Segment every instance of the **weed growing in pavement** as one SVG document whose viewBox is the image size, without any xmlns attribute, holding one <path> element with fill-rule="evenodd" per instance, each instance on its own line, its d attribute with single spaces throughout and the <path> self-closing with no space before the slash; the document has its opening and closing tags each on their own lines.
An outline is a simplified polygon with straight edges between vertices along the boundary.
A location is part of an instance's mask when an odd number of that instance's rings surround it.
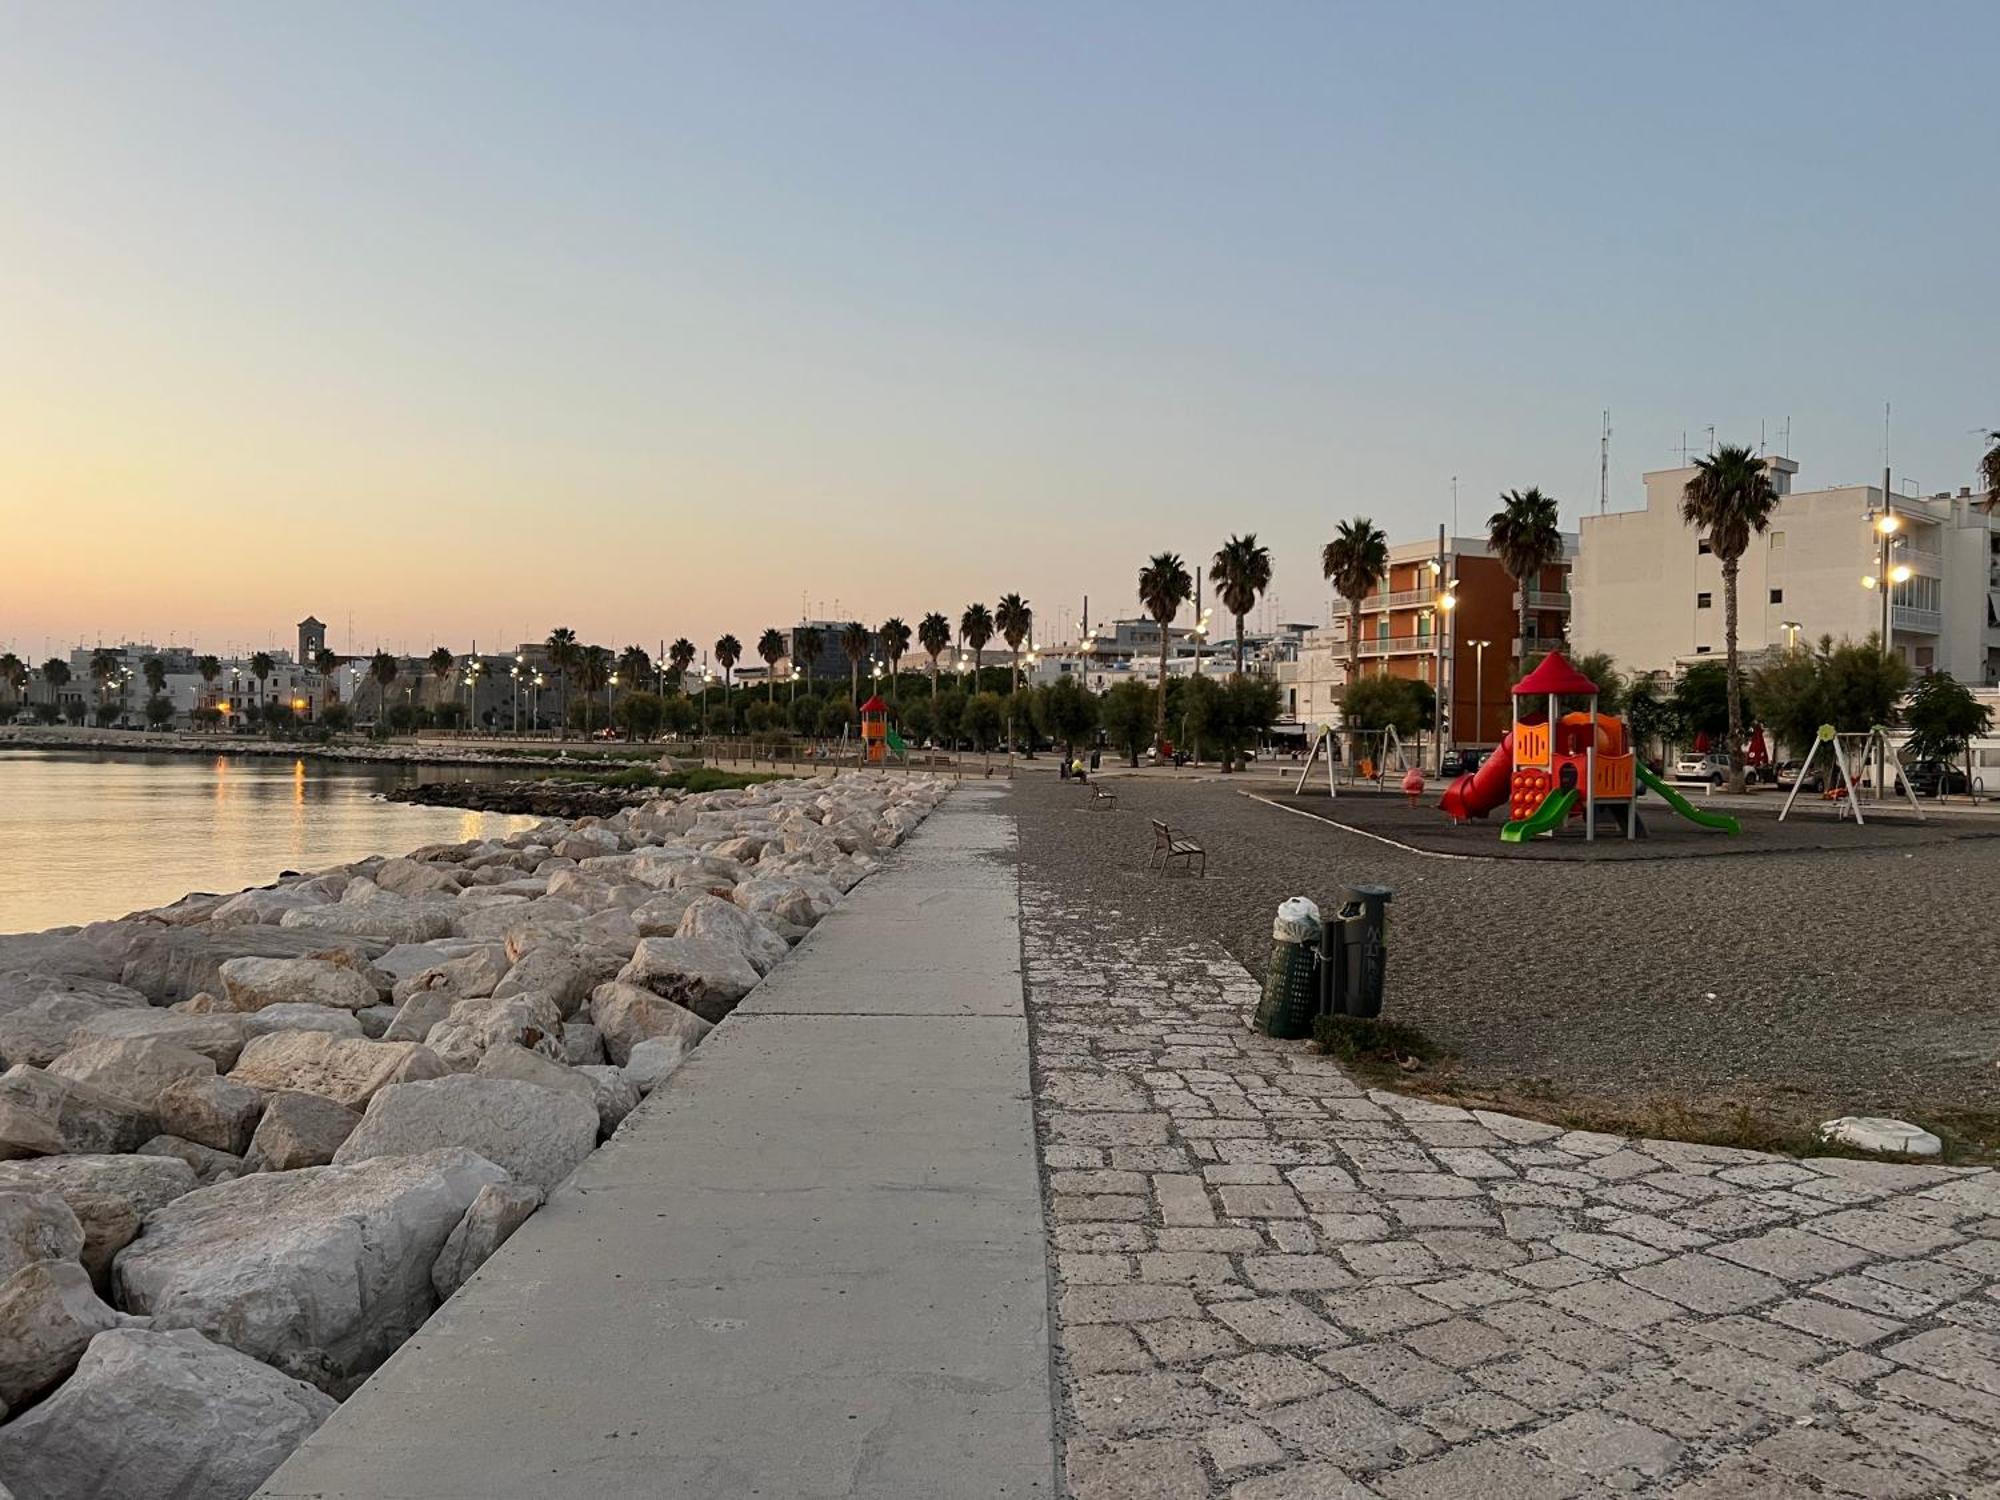
<svg viewBox="0 0 2000 1500">
<path fill-rule="evenodd" d="M 1314 1024 L 1314 1040 L 1319 1049 L 1358 1074 L 1374 1078 L 1401 1078 L 1436 1060 L 1440 1054 L 1437 1045 L 1419 1029 L 1394 1022 L 1336 1015 L 1319 1017 Z"/>
</svg>

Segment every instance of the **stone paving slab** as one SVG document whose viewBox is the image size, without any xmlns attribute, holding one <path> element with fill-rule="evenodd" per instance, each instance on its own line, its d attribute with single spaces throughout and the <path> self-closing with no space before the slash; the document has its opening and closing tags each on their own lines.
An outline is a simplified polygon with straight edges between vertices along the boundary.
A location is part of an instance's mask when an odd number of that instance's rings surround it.
<svg viewBox="0 0 2000 1500">
<path fill-rule="evenodd" d="M 1274 1042 L 1245 1028 L 1256 984 L 1219 946 L 1109 932 L 1100 917 L 1071 910 L 1023 870 L 1023 930 L 1056 1307 L 1066 1493 L 1080 1500 L 1177 1495 L 1192 1500 L 1513 1500 L 1518 1497 L 2000 1496 L 2000 1175 L 1834 1158 L 1799 1162 L 1743 1150 L 1606 1136 L 1363 1088 L 1304 1042 Z"/>
<path fill-rule="evenodd" d="M 1044 1242 L 1030 1109 L 1009 825 L 979 789 L 953 797 L 842 910 L 863 919 L 822 928 L 678 1071 L 526 1226 L 259 1491 L 268 1497 L 479 1497 L 483 1500 L 638 1497 L 1049 1496 L 1056 1489 Z M 952 919 L 987 952 L 1010 951 L 1013 1003 L 964 1014 L 923 1014 L 926 996 L 953 988 L 954 961 L 931 924 L 911 918 L 960 887 L 981 892 Z"/>
</svg>

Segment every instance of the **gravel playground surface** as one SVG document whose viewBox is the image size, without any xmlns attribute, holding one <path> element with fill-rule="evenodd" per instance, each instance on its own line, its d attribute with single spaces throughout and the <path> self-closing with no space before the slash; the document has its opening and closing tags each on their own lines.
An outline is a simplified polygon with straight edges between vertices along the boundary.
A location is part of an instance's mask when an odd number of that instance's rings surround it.
<svg viewBox="0 0 2000 1500">
<path fill-rule="evenodd" d="M 1795 845 L 1755 848 L 1769 815 L 1737 841 L 1706 833 L 1729 857 L 1598 861 L 1425 857 L 1240 794 L 1237 779 L 1105 777 L 1117 809 L 1089 812 L 1080 788 L 1035 774 L 1014 783 L 1022 855 L 1070 901 L 1099 912 L 1108 944 L 1210 936 L 1261 977 L 1277 902 L 1297 893 L 1334 906 L 1343 884 L 1370 881 L 1392 886 L 1387 1018 L 1420 1028 L 1449 1056 L 1403 1086 L 1456 1091 L 1552 1119 L 1630 1110 L 1657 1122 L 1687 1108 L 1711 1116 L 1742 1106 L 1790 1131 L 1839 1114 L 1895 1114 L 1986 1143 L 2000 1105 L 2000 1016 L 1991 976 L 2000 969 L 2000 937 L 1987 908 L 2000 883 L 2000 841 L 1938 818 L 1921 828 L 1868 828 L 1869 849 L 1817 849 L 1854 829 L 1803 824 Z M 1149 871 L 1153 817 L 1195 836 L 1209 851 L 1207 879 Z M 1498 847 L 1497 824 L 1451 839 L 1452 850 L 1487 857 Z M 1342 797 L 1340 815 L 1360 813 L 1362 799 Z"/>
</svg>

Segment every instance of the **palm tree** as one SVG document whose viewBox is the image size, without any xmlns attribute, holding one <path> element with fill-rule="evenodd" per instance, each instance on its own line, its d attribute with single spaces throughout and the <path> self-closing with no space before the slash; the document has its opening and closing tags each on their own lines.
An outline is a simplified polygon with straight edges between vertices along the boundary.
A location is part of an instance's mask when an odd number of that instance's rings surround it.
<svg viewBox="0 0 2000 1500">
<path fill-rule="evenodd" d="M 758 639 L 756 650 L 759 657 L 766 665 L 767 703 L 774 701 L 775 685 L 775 666 L 785 657 L 787 648 L 783 633 L 776 628 L 766 628 Z"/>
<path fill-rule="evenodd" d="M 1209 572 L 1210 580 L 1217 585 L 1221 601 L 1234 617 L 1236 626 L 1236 648 L 1235 671 L 1240 675 L 1245 669 L 1245 618 L 1272 581 L 1272 567 L 1269 549 L 1258 544 L 1255 533 L 1233 536 L 1213 557 Z"/>
<path fill-rule="evenodd" d="M 640 646 L 633 644 L 624 648 L 617 656 L 616 671 L 621 683 L 630 691 L 643 691 L 655 673 L 650 655 Z"/>
<path fill-rule="evenodd" d="M 668 650 L 668 660 L 674 674 L 675 691 L 683 691 L 686 676 L 696 658 L 697 650 L 690 640 L 679 637 Z"/>
<path fill-rule="evenodd" d="M 260 697 L 267 698 L 269 693 L 267 683 L 275 667 L 274 659 L 269 653 L 260 651 L 252 655 L 250 662 L 252 676 L 258 681 Z"/>
<path fill-rule="evenodd" d="M 378 692 L 377 719 L 386 719 L 386 693 L 399 674 L 399 664 L 396 658 L 387 651 L 378 649 L 372 656 L 368 672 L 369 677 L 377 686 Z"/>
<path fill-rule="evenodd" d="M 203 655 L 198 657 L 195 664 L 197 673 L 204 683 L 204 707 L 212 706 L 214 695 L 214 685 L 221 673 L 222 667 L 219 658 L 213 655 Z"/>
<path fill-rule="evenodd" d="M 610 650 L 602 645 L 587 645 L 578 653 L 577 672 L 578 685 L 584 692 L 584 729 L 587 734 L 591 728 L 591 711 L 594 704 L 594 695 L 600 690 L 608 692 L 615 661 Z"/>
<path fill-rule="evenodd" d="M 324 681 L 327 700 L 329 704 L 337 700 L 337 695 L 334 678 L 340 659 L 338 655 L 329 648 L 322 647 L 314 653 L 312 664 L 315 670 Z"/>
<path fill-rule="evenodd" d="M 1544 567 L 1561 560 L 1564 554 L 1557 502 L 1533 486 L 1525 491 L 1511 490 L 1501 497 L 1501 508 L 1488 519 L 1488 540 L 1492 551 L 1515 581 L 1520 597 L 1519 622 L 1519 650 L 1512 659 L 1517 674 L 1524 668 L 1531 615 L 1531 592 L 1537 585 Z"/>
<path fill-rule="evenodd" d="M 992 638 L 995 631 L 995 619 L 983 603 L 974 603 L 965 608 L 960 621 L 960 634 L 973 651 L 975 661 L 971 692 L 979 692 L 979 674 L 983 667 L 983 648 Z"/>
<path fill-rule="evenodd" d="M 857 621 L 852 621 L 842 627 L 839 638 L 841 649 L 850 661 L 852 676 L 852 698 L 857 705 L 860 701 L 859 688 L 859 671 L 861 662 L 867 657 L 872 643 L 868 627 Z"/>
<path fill-rule="evenodd" d="M 1334 537 L 1322 549 L 1323 576 L 1348 603 L 1349 609 L 1347 686 L 1358 681 L 1362 600 L 1376 588 L 1388 570 L 1388 552 L 1385 534 L 1366 516 L 1339 523 Z"/>
<path fill-rule="evenodd" d="M 715 642 L 714 651 L 717 662 L 723 667 L 725 678 L 725 696 L 733 685 L 733 668 L 742 656 L 742 645 L 733 634 L 725 634 Z"/>
<path fill-rule="evenodd" d="M 456 662 L 456 657 L 449 647 L 438 645 L 427 655 L 426 664 L 432 676 L 437 683 L 442 684 L 452 675 Z M 440 691 L 435 695 L 440 703 L 450 697 L 448 693 Z"/>
<path fill-rule="evenodd" d="M 1982 484 L 1986 492 L 1985 508 L 1990 512 L 2000 507 L 2000 431 L 1991 431 L 1987 434 L 1988 448 L 1982 458 L 1979 471 Z"/>
<path fill-rule="evenodd" d="M 911 628 L 899 617 L 892 617 L 882 625 L 879 634 L 888 668 L 892 702 L 897 700 L 897 677 L 900 661 L 907 652 L 912 638 Z"/>
<path fill-rule="evenodd" d="M 10 697 L 18 702 L 22 696 L 30 675 L 26 664 L 15 652 L 9 651 L 0 655 L 0 683 L 7 687 Z"/>
<path fill-rule="evenodd" d="M 813 666 L 822 649 L 822 633 L 812 626 L 802 626 L 794 632 L 793 653 L 795 667 L 802 667 L 805 682 L 810 693 Z"/>
<path fill-rule="evenodd" d="M 122 665 L 122 655 L 114 649 L 100 646 L 94 649 L 90 657 L 89 673 L 96 685 L 100 706 L 108 699 L 108 684 L 118 673 Z"/>
<path fill-rule="evenodd" d="M 150 694 L 157 696 L 163 693 L 166 685 L 167 673 L 165 665 L 157 656 L 146 658 L 142 666 L 142 674 L 147 684 Z"/>
<path fill-rule="evenodd" d="M 562 736 L 566 739 L 568 730 L 568 694 L 570 675 L 580 661 L 578 639 L 575 630 L 564 625 L 551 630 L 545 644 L 551 666 L 557 671 L 559 680 L 559 721 Z"/>
<path fill-rule="evenodd" d="M 40 670 L 43 679 L 50 689 L 51 707 L 55 706 L 60 696 L 60 690 L 72 681 L 72 673 L 68 664 L 60 658 L 51 657 L 44 662 Z"/>
<path fill-rule="evenodd" d="M 1001 597 L 995 609 L 995 623 L 1012 656 L 1012 691 L 1019 692 L 1019 662 L 1021 646 L 1031 635 L 1033 614 L 1030 604 L 1015 592 Z"/>
<path fill-rule="evenodd" d="M 1195 581 L 1178 553 L 1164 552 L 1153 556 L 1138 576 L 1138 598 L 1159 626 L 1161 639 L 1160 666 L 1156 714 L 1156 738 L 1164 744 L 1166 723 L 1167 666 L 1171 623 L 1182 605 L 1192 597 Z"/>
<path fill-rule="evenodd" d="M 930 658 L 930 673 L 933 700 L 937 699 L 939 678 L 939 656 L 950 647 L 952 636 L 950 621 L 943 614 L 933 611 L 924 615 L 917 628 L 917 639 Z"/>
<path fill-rule="evenodd" d="M 1706 532 L 1711 550 L 1720 562 L 1724 592 L 1725 648 L 1731 792 L 1742 792 L 1744 784 L 1742 702 L 1737 637 L 1739 562 L 1753 535 L 1766 530 L 1779 497 L 1767 476 L 1765 462 L 1746 447 L 1725 445 L 1713 454 L 1696 460 L 1696 475 L 1684 486 L 1681 513 L 1685 523 Z"/>
</svg>

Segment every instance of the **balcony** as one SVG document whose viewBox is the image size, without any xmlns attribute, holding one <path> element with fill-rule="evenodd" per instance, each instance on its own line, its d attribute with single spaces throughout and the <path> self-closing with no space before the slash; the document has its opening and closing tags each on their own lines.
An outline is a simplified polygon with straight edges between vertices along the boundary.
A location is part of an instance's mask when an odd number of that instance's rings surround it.
<svg viewBox="0 0 2000 1500">
<path fill-rule="evenodd" d="M 1431 655 L 1436 647 L 1436 637 L 1429 635 L 1416 635 L 1361 640 L 1359 655 L 1364 658 L 1397 655 Z"/>
<path fill-rule="evenodd" d="M 1381 613 L 1388 610 L 1432 608 L 1437 602 L 1440 591 L 1432 587 L 1381 594 L 1372 594 L 1361 600 L 1361 611 L 1364 615 Z M 1334 607 L 1343 618 L 1346 611 L 1346 600 L 1339 600 Z"/>
<path fill-rule="evenodd" d="M 1941 611 L 1894 605 L 1891 614 L 1892 631 L 1937 635 L 1942 629 Z"/>
<path fill-rule="evenodd" d="M 1571 608 L 1571 595 L 1567 592 L 1550 591 L 1536 589 L 1528 591 L 1528 608 L 1535 611 L 1569 612 Z M 1517 590 L 1511 596 L 1512 608 L 1518 613 L 1522 607 L 1522 592 Z"/>
</svg>

